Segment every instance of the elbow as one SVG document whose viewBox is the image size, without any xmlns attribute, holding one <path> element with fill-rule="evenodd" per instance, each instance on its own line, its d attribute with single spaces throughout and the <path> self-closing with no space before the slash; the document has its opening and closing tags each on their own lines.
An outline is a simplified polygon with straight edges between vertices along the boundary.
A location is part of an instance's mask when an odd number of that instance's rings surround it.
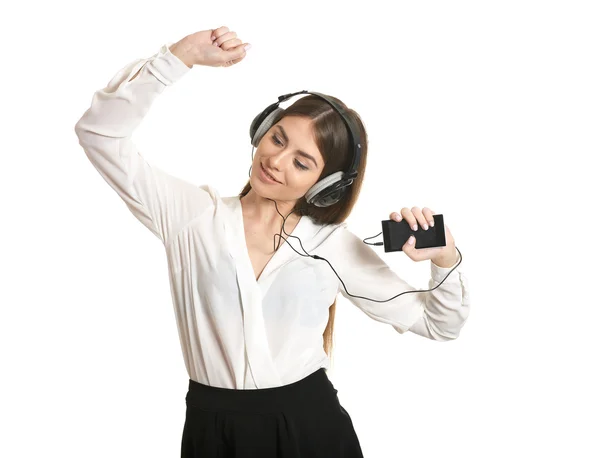
<svg viewBox="0 0 600 458">
<path fill-rule="evenodd" d="M 441 342 L 446 342 L 456 340 L 459 336 L 464 322 L 457 326 L 451 327 L 446 326 L 444 327 L 437 326 L 435 323 L 430 320 L 427 320 L 427 325 L 429 332 L 429 338 L 436 341 Z"/>
<path fill-rule="evenodd" d="M 455 340 L 459 337 L 460 333 L 468 318 L 470 311 L 470 307 L 468 302 L 462 304 L 455 314 L 449 315 L 435 319 L 427 314 L 426 324 L 430 334 L 430 339 L 442 342 Z"/>
<path fill-rule="evenodd" d="M 74 127 L 75 134 L 76 134 L 81 143 L 83 139 L 87 130 L 84 127 L 82 121 L 83 121 L 83 117 L 77 121 L 77 122 Z"/>
<path fill-rule="evenodd" d="M 450 335 L 446 334 L 445 335 L 437 334 L 433 334 L 432 340 L 439 342 L 444 342 L 453 341 L 457 339 L 459 335 L 459 334 Z"/>
<path fill-rule="evenodd" d="M 75 134 L 79 137 L 81 129 L 81 125 L 80 124 L 81 120 L 82 119 L 78 120 L 74 127 Z"/>
<path fill-rule="evenodd" d="M 89 120 L 84 116 L 74 125 L 74 131 L 78 139 L 79 143 L 82 147 L 87 147 L 91 145 L 95 145 L 104 141 L 107 137 L 100 135 L 97 128 L 90 124 Z"/>
<path fill-rule="evenodd" d="M 74 130 L 80 145 L 83 146 L 85 145 L 85 131 L 80 124 L 80 122 L 78 122 L 75 126 Z"/>
</svg>

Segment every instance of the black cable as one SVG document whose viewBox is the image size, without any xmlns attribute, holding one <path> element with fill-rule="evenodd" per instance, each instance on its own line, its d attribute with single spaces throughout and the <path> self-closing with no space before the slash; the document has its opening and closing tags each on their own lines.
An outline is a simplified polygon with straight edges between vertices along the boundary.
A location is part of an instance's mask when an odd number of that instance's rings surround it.
<svg viewBox="0 0 600 458">
<path fill-rule="evenodd" d="M 370 245 L 377 246 L 381 246 L 384 244 L 383 242 L 369 243 L 364 240 L 366 240 L 370 238 L 373 238 L 378 236 L 382 234 L 382 232 L 380 232 L 380 233 L 374 236 L 363 239 L 363 243 Z"/>
<path fill-rule="evenodd" d="M 306 255 L 300 253 L 291 245 L 287 239 L 284 239 L 296 253 L 302 256 L 326 261 L 339 279 L 348 295 L 353 297 L 365 299 L 376 302 L 386 302 L 404 294 L 412 292 L 425 292 L 432 291 L 441 285 L 445 280 L 458 266 L 462 261 L 462 254 L 458 248 L 456 248 L 460 256 L 460 261 L 444 278 L 440 283 L 433 288 L 426 290 L 416 290 L 406 291 L 401 293 L 386 300 L 378 300 L 356 295 L 349 293 L 344 283 L 328 260 L 317 255 L 309 255 L 304 248 L 300 239 L 296 236 L 287 233 L 284 228 L 286 220 L 293 211 L 291 212 L 285 217 L 279 212 L 276 201 L 269 198 L 271 200 L 275 203 L 276 209 L 279 214 L 284 219 L 282 227 L 282 231 L 289 237 L 292 237 L 298 239 L 299 243 Z M 278 235 L 282 238 L 280 230 L 280 234 L 274 234 L 274 238 Z M 372 238 L 377 236 L 369 237 L 367 238 Z M 370 243 L 364 242 L 365 238 L 362 243 Z M 383 244 L 380 241 L 379 244 Z"/>
</svg>

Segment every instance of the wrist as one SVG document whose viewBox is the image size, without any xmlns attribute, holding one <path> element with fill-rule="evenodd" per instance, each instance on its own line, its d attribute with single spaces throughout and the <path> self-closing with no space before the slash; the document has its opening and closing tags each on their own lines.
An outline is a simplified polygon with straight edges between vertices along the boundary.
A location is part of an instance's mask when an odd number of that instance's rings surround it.
<svg viewBox="0 0 600 458">
<path fill-rule="evenodd" d="M 169 47 L 169 51 L 189 68 L 193 68 L 193 63 L 189 63 L 189 46 L 182 45 L 181 42 L 177 42 Z"/>
<path fill-rule="evenodd" d="M 450 254 L 445 254 L 437 258 L 432 258 L 431 261 L 439 267 L 444 268 L 448 268 L 453 266 L 458 261 L 459 257 L 457 250 L 453 248 Z"/>
</svg>

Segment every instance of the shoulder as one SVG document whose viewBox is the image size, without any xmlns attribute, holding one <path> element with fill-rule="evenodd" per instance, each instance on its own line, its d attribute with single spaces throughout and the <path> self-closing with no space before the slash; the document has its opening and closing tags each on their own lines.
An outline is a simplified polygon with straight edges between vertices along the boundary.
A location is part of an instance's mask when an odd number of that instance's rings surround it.
<svg viewBox="0 0 600 458">
<path fill-rule="evenodd" d="M 314 222 L 309 216 L 303 217 L 307 220 L 306 224 L 311 226 L 311 231 L 318 242 L 327 245 L 336 245 L 347 237 L 347 233 L 348 231 L 346 222 L 326 224 L 318 223 Z"/>
<path fill-rule="evenodd" d="M 213 200 L 215 200 L 220 199 L 220 195 L 217 189 L 212 186 L 213 185 L 207 184 L 202 184 L 197 187 L 209 194 Z"/>
</svg>

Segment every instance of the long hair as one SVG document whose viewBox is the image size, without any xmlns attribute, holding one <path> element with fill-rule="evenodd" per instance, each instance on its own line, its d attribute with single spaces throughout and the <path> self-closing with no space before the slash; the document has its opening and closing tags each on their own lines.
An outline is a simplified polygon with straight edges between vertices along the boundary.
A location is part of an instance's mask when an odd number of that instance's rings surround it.
<svg viewBox="0 0 600 458">
<path fill-rule="evenodd" d="M 335 109 L 320 97 L 310 94 L 299 99 L 280 113 L 273 121 L 273 126 L 284 117 L 289 116 L 305 117 L 311 120 L 317 146 L 324 159 L 324 168 L 317 181 L 337 171 L 347 171 L 351 165 L 353 148 L 350 134 L 343 120 Z M 345 221 L 351 212 L 358 198 L 364 177 L 367 160 L 368 140 L 366 130 L 359 115 L 335 97 L 329 96 L 343 108 L 358 128 L 361 146 L 361 158 L 358 166 L 357 175 L 352 184 L 345 192 L 340 201 L 328 207 L 319 207 L 307 204 L 304 199 L 299 199 L 293 209 L 293 213 L 299 216 L 308 215 L 314 223 L 323 225 L 332 224 L 339 224 Z M 323 335 L 324 351 L 332 358 L 334 321 L 335 317 L 336 299 L 329 308 L 329 320 Z M 240 198 L 246 195 L 252 188 L 249 179 L 239 194 Z"/>
</svg>

